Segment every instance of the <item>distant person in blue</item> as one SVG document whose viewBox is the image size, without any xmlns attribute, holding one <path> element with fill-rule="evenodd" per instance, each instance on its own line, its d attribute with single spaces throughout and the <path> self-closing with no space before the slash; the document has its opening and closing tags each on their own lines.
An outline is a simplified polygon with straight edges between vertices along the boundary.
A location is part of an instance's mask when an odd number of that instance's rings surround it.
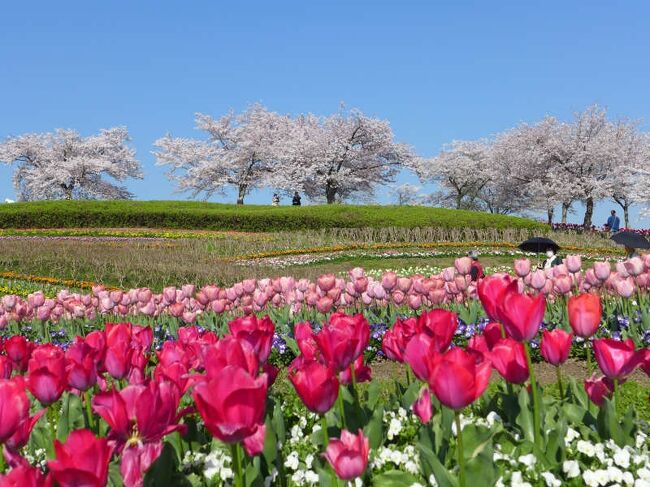
<svg viewBox="0 0 650 487">
<path fill-rule="evenodd" d="M 619 231 L 620 227 L 620 220 L 618 216 L 616 215 L 616 211 L 612 209 L 611 214 L 606 223 L 606 227 L 611 233 L 615 233 Z"/>
</svg>

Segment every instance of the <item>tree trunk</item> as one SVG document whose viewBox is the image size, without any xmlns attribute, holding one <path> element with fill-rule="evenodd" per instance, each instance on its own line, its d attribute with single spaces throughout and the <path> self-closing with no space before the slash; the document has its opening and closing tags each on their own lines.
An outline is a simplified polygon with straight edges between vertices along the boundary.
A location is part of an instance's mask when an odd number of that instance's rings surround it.
<svg viewBox="0 0 650 487">
<path fill-rule="evenodd" d="M 456 209 L 461 209 L 462 205 L 462 200 L 463 196 L 459 191 L 456 196 Z"/>
<path fill-rule="evenodd" d="M 592 197 L 590 197 L 585 200 L 585 208 L 586 206 L 585 213 L 583 223 L 584 228 L 587 229 L 591 228 L 592 224 L 592 219 L 594 207 L 594 201 Z"/>
<path fill-rule="evenodd" d="M 627 200 L 623 206 L 624 214 L 624 220 L 625 228 L 630 228 L 629 221 L 629 208 L 630 206 L 627 202 Z"/>
<path fill-rule="evenodd" d="M 327 204 L 334 204 L 336 201 L 336 197 L 337 189 L 335 185 L 331 182 L 329 180 L 326 184 L 326 194 Z"/>
<path fill-rule="evenodd" d="M 243 205 L 244 203 L 244 198 L 246 194 L 247 186 L 245 185 L 239 185 L 238 190 L 237 205 Z"/>
<path fill-rule="evenodd" d="M 552 225 L 553 221 L 554 213 L 554 209 L 553 207 L 549 207 L 547 210 L 547 221 L 549 225 Z"/>
<path fill-rule="evenodd" d="M 568 215 L 569 210 L 571 206 L 571 203 L 562 203 L 562 208 L 561 221 L 562 225 L 567 223 Z"/>
</svg>

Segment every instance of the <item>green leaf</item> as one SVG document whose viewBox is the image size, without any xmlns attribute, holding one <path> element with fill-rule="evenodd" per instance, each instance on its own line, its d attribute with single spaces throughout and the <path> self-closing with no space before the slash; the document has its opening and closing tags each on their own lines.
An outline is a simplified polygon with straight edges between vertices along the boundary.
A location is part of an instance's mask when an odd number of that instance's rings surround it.
<svg viewBox="0 0 650 487">
<path fill-rule="evenodd" d="M 337 479 L 334 475 L 330 469 L 316 468 L 316 471 L 319 476 L 319 487 L 338 487 L 338 483 Z"/>
<path fill-rule="evenodd" d="M 413 381 L 408 388 L 401 399 L 401 403 L 402 407 L 408 410 L 412 405 L 418 397 L 422 384 L 418 381 Z"/>
<path fill-rule="evenodd" d="M 417 448 L 418 447 L 420 454 L 420 461 L 423 474 L 428 479 L 430 475 L 434 475 L 437 482 L 440 487 L 456 487 L 458 483 L 457 479 L 445 468 L 433 451 L 421 442 L 418 442 Z"/>
<path fill-rule="evenodd" d="M 249 460 L 245 470 L 245 487 L 263 487 L 264 483 L 263 478 L 261 474 L 260 461 L 260 457 L 256 456 L 251 460 Z"/>
<path fill-rule="evenodd" d="M 85 428 L 83 407 L 79 396 L 66 392 L 62 397 L 62 402 L 61 415 L 58 422 L 57 437 L 60 441 L 65 441 L 67 438 L 70 432 L 76 429 L 80 429 Z"/>
<path fill-rule="evenodd" d="M 520 427 L 525 438 L 530 441 L 534 441 L 534 430 L 533 417 L 531 411 L 531 403 L 527 389 L 522 387 L 518 397 L 519 412 L 515 422 Z"/>
<path fill-rule="evenodd" d="M 144 479 L 144 487 L 153 487 L 161 485 L 183 485 L 176 480 L 176 482 L 171 481 L 175 474 L 177 465 L 175 452 L 171 444 L 165 442 L 161 454 L 146 473 Z"/>
<path fill-rule="evenodd" d="M 364 433 L 369 440 L 370 449 L 377 449 L 382 445 L 384 431 L 383 420 L 384 407 L 379 407 L 375 409 L 370 420 L 364 429 Z"/>
<path fill-rule="evenodd" d="M 367 407 L 371 410 L 375 409 L 379 400 L 380 394 L 380 390 L 379 381 L 375 380 L 376 381 L 371 381 L 367 391 L 367 399 L 366 403 Z"/>
<path fill-rule="evenodd" d="M 409 487 L 419 480 L 411 474 L 402 471 L 394 470 L 390 470 L 373 478 L 373 485 L 379 487 Z"/>
</svg>

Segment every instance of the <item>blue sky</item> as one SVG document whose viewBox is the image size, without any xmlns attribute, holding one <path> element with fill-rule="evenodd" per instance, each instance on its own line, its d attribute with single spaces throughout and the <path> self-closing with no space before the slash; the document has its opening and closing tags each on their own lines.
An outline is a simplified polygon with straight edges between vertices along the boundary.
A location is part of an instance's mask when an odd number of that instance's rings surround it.
<svg viewBox="0 0 650 487">
<path fill-rule="evenodd" d="M 523 121 L 534 121 L 549 113 L 564 118 L 594 102 L 607 106 L 612 114 L 641 119 L 645 130 L 650 130 L 650 31 L 647 27 L 650 4 L 644 1 L 481 1 L 284 1 L 234 2 L 184 1 L 36 2 L 26 1 L 4 3 L 0 33 L 0 136 L 72 127 L 87 135 L 113 125 L 127 125 L 147 178 L 128 184 L 140 199 L 186 198 L 176 193 L 150 154 L 154 140 L 168 132 L 180 136 L 199 136 L 193 127 L 193 113 L 200 111 L 217 116 L 232 108 L 238 111 L 257 101 L 278 112 L 331 114 L 342 103 L 391 122 L 398 140 L 411 144 L 423 155 L 433 155 L 449 140 L 487 136 Z M 0 198 L 12 197 L 11 169 L 0 166 Z M 250 202 L 269 203 L 269 193 L 261 192 L 248 198 Z M 599 224 L 612 204 L 599 205 L 596 220 Z M 404 174 L 399 181 L 413 181 L 414 177 Z M 650 225 L 633 217 L 635 226 Z"/>
</svg>

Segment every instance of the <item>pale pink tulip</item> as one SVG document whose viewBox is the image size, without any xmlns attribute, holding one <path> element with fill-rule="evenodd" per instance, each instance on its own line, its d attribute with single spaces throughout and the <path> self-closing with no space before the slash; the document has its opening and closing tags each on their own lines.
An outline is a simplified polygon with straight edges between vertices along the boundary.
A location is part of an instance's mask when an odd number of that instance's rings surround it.
<svg viewBox="0 0 650 487">
<path fill-rule="evenodd" d="M 527 258 L 522 258 L 514 260 L 514 265 L 515 273 L 520 277 L 525 277 L 530 274 L 531 268 L 531 261 Z"/>
<path fill-rule="evenodd" d="M 471 271 L 472 263 L 472 259 L 469 257 L 461 257 L 455 259 L 454 264 L 455 270 L 460 274 L 464 276 L 469 274 Z"/>
<path fill-rule="evenodd" d="M 581 256 L 577 255 L 567 255 L 565 261 L 566 266 L 570 273 L 576 273 L 580 271 L 582 266 Z"/>
<path fill-rule="evenodd" d="M 531 281 L 530 283 L 531 287 L 539 291 L 539 290 L 543 289 L 546 283 L 547 279 L 545 274 L 543 270 L 538 269 L 534 271 L 531 275 Z"/>
<path fill-rule="evenodd" d="M 639 257 L 633 257 L 633 258 L 626 260 L 623 264 L 629 275 L 633 276 L 637 276 L 641 274 L 644 270 L 644 265 L 643 260 Z"/>
</svg>

